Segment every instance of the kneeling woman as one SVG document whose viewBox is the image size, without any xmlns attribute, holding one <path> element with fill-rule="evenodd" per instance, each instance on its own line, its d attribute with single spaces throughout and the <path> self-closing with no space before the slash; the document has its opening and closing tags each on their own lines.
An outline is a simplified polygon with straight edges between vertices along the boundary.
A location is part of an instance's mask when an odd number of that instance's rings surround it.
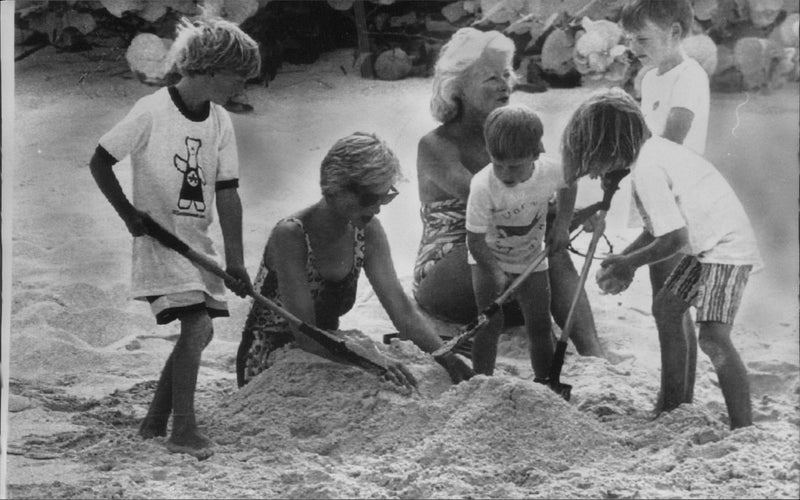
<svg viewBox="0 0 800 500">
<path fill-rule="evenodd" d="M 320 179 L 322 198 L 314 204 L 278 222 L 269 237 L 255 282 L 255 289 L 263 295 L 276 301 L 306 323 L 328 330 L 338 330 L 340 317 L 349 311 L 354 304 L 358 279 L 362 267 L 379 299 L 402 338 L 411 340 L 424 351 L 433 352 L 442 344 L 441 340 L 427 325 L 400 285 L 394 269 L 386 236 L 377 216 L 382 205 L 389 203 L 398 193 L 393 185 L 400 173 L 398 159 L 383 141 L 371 134 L 355 133 L 336 142 L 322 161 Z M 246 321 L 237 355 L 237 380 L 240 387 L 269 367 L 269 356 L 275 350 L 293 341 L 302 349 L 335 360 L 326 350 L 265 307 L 254 301 Z M 467 364 L 451 353 L 439 361 L 456 383 L 474 374 Z"/>
</svg>

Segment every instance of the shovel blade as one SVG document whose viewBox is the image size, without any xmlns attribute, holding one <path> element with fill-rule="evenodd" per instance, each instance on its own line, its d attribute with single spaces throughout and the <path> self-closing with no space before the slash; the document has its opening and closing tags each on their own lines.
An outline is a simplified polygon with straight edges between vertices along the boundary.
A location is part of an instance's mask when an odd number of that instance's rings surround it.
<svg viewBox="0 0 800 500">
<path fill-rule="evenodd" d="M 572 385 L 562 383 L 558 382 L 559 383 L 554 383 L 550 384 L 550 388 L 555 392 L 561 396 L 565 401 L 570 401 Z"/>
</svg>

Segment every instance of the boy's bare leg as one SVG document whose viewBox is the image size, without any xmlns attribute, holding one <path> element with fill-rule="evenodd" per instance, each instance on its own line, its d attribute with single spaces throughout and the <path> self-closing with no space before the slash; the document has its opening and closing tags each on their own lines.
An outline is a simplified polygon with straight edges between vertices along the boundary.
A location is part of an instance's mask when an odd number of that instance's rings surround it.
<svg viewBox="0 0 800 500">
<path fill-rule="evenodd" d="M 688 352 L 685 393 L 683 403 L 693 403 L 694 388 L 696 375 L 697 351 L 698 340 L 695 332 L 694 324 L 688 310 L 684 314 L 683 318 L 684 330 L 686 334 Z"/>
<path fill-rule="evenodd" d="M 548 256 L 549 266 L 548 272 L 551 290 L 550 310 L 557 324 L 562 328 L 565 324 L 573 298 L 578 287 L 579 275 L 567 250 L 565 249 Z M 573 326 L 570 338 L 579 354 L 585 356 L 605 357 L 604 351 L 599 341 L 591 307 L 586 294 L 582 289 L 575 309 Z"/>
<path fill-rule="evenodd" d="M 532 367 L 537 378 L 546 379 L 549 374 L 550 365 L 553 359 L 554 349 L 553 339 L 551 334 L 550 303 L 550 291 L 548 271 L 534 272 L 521 286 L 516 295 L 522 308 L 529 339 L 529 348 Z"/>
<path fill-rule="evenodd" d="M 661 385 L 655 409 L 656 414 L 674 409 L 684 402 L 686 390 L 688 358 L 688 340 L 684 330 L 683 317 L 690 305 L 669 291 L 662 289 L 654 299 L 653 310 L 659 338 L 661 357 Z"/>
<path fill-rule="evenodd" d="M 158 436 L 167 436 L 167 426 L 172 407 L 172 379 L 174 350 L 168 358 L 162 371 L 152 400 L 147 413 L 140 426 L 139 433 L 144 439 L 148 439 Z"/>
<path fill-rule="evenodd" d="M 172 375 L 173 385 L 173 421 L 172 432 L 166 446 L 172 452 L 188 453 L 200 459 L 207 458 L 213 453 L 210 449 L 212 442 L 200 433 L 196 423 L 194 408 L 194 396 L 202 351 L 210 341 L 213 334 L 212 321 L 205 310 L 187 312 L 181 318 L 181 333 L 173 351 L 173 371 Z"/>
<path fill-rule="evenodd" d="M 472 356 L 473 369 L 477 374 L 492 375 L 495 367 L 497 352 L 497 346 L 503 323 L 503 313 L 501 309 L 492 317 L 487 325 L 479 330 L 473 339 Z M 491 304 L 502 292 L 496 289 L 496 283 L 492 276 L 484 272 L 479 266 L 471 265 L 471 270 L 473 285 L 475 292 L 475 299 L 478 309 L 482 310 Z"/>
<path fill-rule="evenodd" d="M 717 374 L 729 415 L 731 429 L 752 425 L 752 419 L 749 383 L 746 372 L 746 368 L 732 342 L 730 336 L 732 325 L 711 321 L 700 323 L 700 330 L 699 341 L 702 350 L 711 360 Z"/>
<path fill-rule="evenodd" d="M 682 402 L 690 404 L 693 400 L 697 354 L 697 338 L 693 320 L 687 307 L 683 315 L 682 328 L 684 336 L 687 340 L 687 358 L 685 391 Z M 652 290 L 653 303 L 655 308 L 655 300 L 667 279 L 684 256 L 680 254 L 676 254 L 670 258 L 656 263 L 649 266 L 649 271 Z M 660 394 L 656 406 L 657 409 L 663 406 L 663 401 Z"/>
<path fill-rule="evenodd" d="M 475 306 L 476 300 L 473 290 L 473 284 L 470 266 L 467 262 L 467 252 L 466 245 L 458 245 L 449 253 L 437 263 L 421 282 L 415 294 L 415 299 L 422 309 L 436 317 L 459 323 L 468 323 L 474 320 L 478 313 Z"/>
</svg>

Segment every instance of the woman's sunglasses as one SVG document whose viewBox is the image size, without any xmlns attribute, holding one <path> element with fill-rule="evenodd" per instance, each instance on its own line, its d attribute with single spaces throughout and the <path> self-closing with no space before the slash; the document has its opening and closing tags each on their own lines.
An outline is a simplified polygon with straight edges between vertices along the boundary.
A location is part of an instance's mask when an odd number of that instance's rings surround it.
<svg viewBox="0 0 800 500">
<path fill-rule="evenodd" d="M 354 186 L 349 190 L 357 195 L 359 205 L 363 207 L 368 207 L 378 205 L 385 205 L 391 202 L 400 192 L 392 185 L 387 192 L 383 194 L 379 194 L 366 192 L 361 192 L 358 187 Z"/>
</svg>

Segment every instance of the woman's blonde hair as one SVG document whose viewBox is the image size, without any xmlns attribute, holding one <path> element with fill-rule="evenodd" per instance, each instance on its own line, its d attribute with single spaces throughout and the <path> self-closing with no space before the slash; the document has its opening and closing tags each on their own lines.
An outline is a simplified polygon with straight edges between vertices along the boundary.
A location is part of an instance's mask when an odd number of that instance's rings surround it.
<svg viewBox="0 0 800 500">
<path fill-rule="evenodd" d="M 650 133 L 637 103 L 628 93 L 618 88 L 612 88 L 594 94 L 581 104 L 573 114 L 564 130 L 561 143 L 562 157 L 566 179 L 573 181 L 587 174 L 596 177 L 609 171 L 628 167 L 636 160 L 642 145 Z"/>
<path fill-rule="evenodd" d="M 333 196 L 343 191 L 367 190 L 382 187 L 389 182 L 393 183 L 401 177 L 399 160 L 394 153 L 385 142 L 372 133 L 356 132 L 338 140 L 330 149 L 321 163 L 320 176 L 320 184 L 323 196 Z"/>
<path fill-rule="evenodd" d="M 170 49 L 170 57 L 176 70 L 184 76 L 192 76 L 224 71 L 229 71 L 248 79 L 257 76 L 260 72 L 261 60 L 257 43 L 234 23 L 220 18 L 204 16 L 193 21 L 182 18 L 177 27 L 177 35 Z"/>
<path fill-rule="evenodd" d="M 479 60 L 488 48 L 498 51 L 506 57 L 508 66 L 511 66 L 515 48 L 513 41 L 498 31 L 483 32 L 474 28 L 467 27 L 457 30 L 448 42 L 442 47 L 434 69 L 433 88 L 430 105 L 432 116 L 441 123 L 448 123 L 456 119 L 461 113 L 460 95 L 464 76 L 474 63 Z"/>
</svg>

